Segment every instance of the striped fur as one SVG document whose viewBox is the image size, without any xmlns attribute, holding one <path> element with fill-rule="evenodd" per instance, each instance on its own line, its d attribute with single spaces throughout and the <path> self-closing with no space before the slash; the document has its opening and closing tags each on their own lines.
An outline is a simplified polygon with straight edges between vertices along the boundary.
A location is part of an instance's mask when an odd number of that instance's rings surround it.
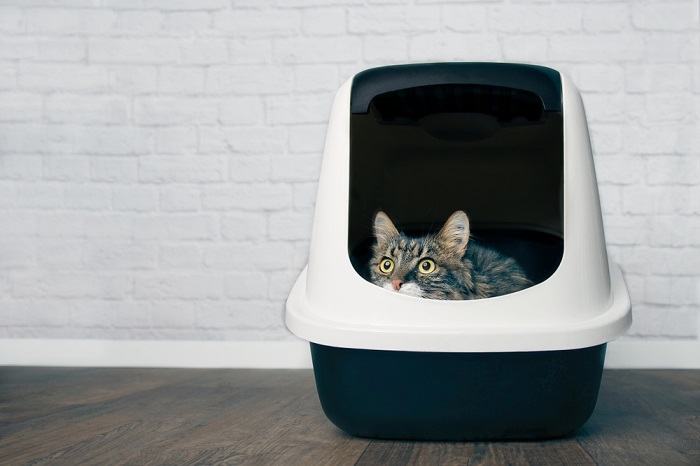
<svg viewBox="0 0 700 466">
<path fill-rule="evenodd" d="M 463 300 L 485 298 L 507 294 L 526 288 L 532 284 L 516 261 L 493 250 L 469 241 L 469 221 L 467 215 L 460 210 L 452 214 L 438 233 L 419 237 L 410 237 L 398 231 L 391 220 L 384 212 L 378 212 L 375 217 L 374 226 L 375 243 L 373 247 L 373 256 L 369 263 L 371 282 L 377 285 L 393 291 L 395 287 L 391 281 L 402 281 L 399 293 L 433 299 Z M 417 269 L 419 263 L 426 258 L 432 259 L 436 265 L 435 271 L 429 274 L 422 274 Z M 388 275 L 380 271 L 379 264 L 388 257 L 394 262 L 394 268 Z"/>
</svg>

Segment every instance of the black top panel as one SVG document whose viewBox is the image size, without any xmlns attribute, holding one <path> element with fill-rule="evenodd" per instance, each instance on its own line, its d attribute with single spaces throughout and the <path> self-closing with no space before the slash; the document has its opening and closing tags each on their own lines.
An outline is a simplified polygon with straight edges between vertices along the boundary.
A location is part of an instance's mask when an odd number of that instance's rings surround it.
<svg viewBox="0 0 700 466">
<path fill-rule="evenodd" d="M 545 111 L 560 112 L 562 108 L 561 97 L 561 80 L 558 72 L 549 68 L 533 65 L 497 63 L 435 63 L 431 64 L 416 64 L 389 66 L 370 69 L 359 73 L 354 77 L 351 94 L 351 113 L 367 113 L 371 102 L 377 96 L 392 91 L 422 86 L 445 84 L 462 84 L 495 86 L 526 91 L 536 94 L 542 101 Z"/>
</svg>

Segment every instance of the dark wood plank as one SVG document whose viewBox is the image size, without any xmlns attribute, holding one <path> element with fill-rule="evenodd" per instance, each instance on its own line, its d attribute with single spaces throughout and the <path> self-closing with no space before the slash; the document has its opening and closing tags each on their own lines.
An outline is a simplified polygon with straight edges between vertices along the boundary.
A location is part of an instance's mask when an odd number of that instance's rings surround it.
<svg viewBox="0 0 700 466">
<path fill-rule="evenodd" d="M 259 370 L 216 370 L 0 368 L 0 464 L 342 464 L 547 465 L 700 464 L 700 371 L 606 371 L 595 415 L 575 437 L 544 442 L 449 443 L 433 442 L 394 442 L 353 438 L 336 429 L 321 413 L 311 371 Z"/>
<path fill-rule="evenodd" d="M 328 457 L 352 464 L 361 453 L 368 442 L 343 435 L 340 442 L 337 430 L 331 429 L 320 410 L 309 372 L 285 371 L 183 371 L 190 375 L 186 378 L 94 403 L 83 404 L 43 417 L 29 426 L 29 432 L 0 439 L 0 463 L 10 460 L 52 463 L 59 461 L 67 463 L 116 464 L 127 462 L 137 464 L 243 462 L 253 464 L 288 463 L 287 458 L 316 462 Z"/>
<path fill-rule="evenodd" d="M 25 368 L 10 367 L 0 369 L 0 438 L 8 433 L 8 429 L 22 427 L 22 421 L 39 419 L 56 412 L 67 410 L 73 407 L 83 406 L 93 403 L 105 402 L 131 393 L 135 393 L 185 379 L 193 376 L 192 372 L 169 369 L 101 369 L 81 368 L 77 369 L 59 368 Z"/>
<path fill-rule="evenodd" d="M 577 435 L 577 440 L 597 463 L 608 465 L 700 465 L 700 371 L 605 371 L 597 407 L 593 415 Z"/>
<path fill-rule="evenodd" d="M 358 465 L 455 465 L 531 465 L 535 466 L 558 465 L 596 465 L 592 459 L 575 440 L 555 440 L 547 442 L 512 442 L 474 443 L 406 442 L 372 441 L 358 461 Z"/>
</svg>

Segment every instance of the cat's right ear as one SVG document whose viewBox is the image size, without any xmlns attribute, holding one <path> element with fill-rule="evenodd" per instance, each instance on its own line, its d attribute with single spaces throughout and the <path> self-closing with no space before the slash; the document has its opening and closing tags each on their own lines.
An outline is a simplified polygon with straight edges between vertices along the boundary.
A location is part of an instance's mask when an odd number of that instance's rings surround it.
<svg viewBox="0 0 700 466">
<path fill-rule="evenodd" d="M 400 234 L 386 213 L 379 211 L 375 216 L 373 226 L 374 235 L 378 243 L 383 244 L 387 243 L 392 238 Z"/>
</svg>

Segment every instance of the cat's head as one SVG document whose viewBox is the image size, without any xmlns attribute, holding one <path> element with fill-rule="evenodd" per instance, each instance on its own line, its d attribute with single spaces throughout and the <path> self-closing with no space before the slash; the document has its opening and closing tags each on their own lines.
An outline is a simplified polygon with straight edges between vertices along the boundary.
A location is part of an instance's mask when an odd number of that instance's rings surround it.
<svg viewBox="0 0 700 466">
<path fill-rule="evenodd" d="M 375 239 L 372 258 L 369 265 L 372 282 L 388 290 L 408 295 L 436 299 L 459 299 L 459 288 L 466 275 L 470 273 L 462 259 L 466 251 L 469 239 L 469 219 L 464 211 L 456 211 L 448 219 L 438 233 L 419 237 L 409 237 L 398 231 L 386 213 L 380 211 L 375 215 L 373 228 Z"/>
</svg>

